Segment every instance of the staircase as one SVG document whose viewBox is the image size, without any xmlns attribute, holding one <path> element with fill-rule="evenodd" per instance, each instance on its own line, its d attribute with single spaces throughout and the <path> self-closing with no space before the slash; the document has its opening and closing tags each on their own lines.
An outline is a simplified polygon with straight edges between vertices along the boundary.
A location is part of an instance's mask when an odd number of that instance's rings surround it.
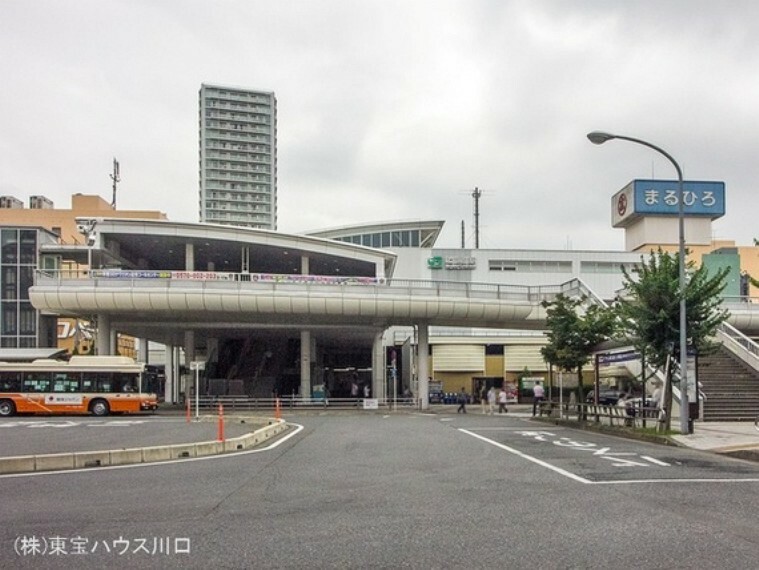
<svg viewBox="0 0 759 570">
<path fill-rule="evenodd" d="M 701 389 L 706 397 L 703 408 L 703 421 L 753 421 L 759 414 L 759 371 L 754 370 L 749 366 L 733 355 L 723 346 L 716 353 L 700 358 L 698 366 L 698 379 L 701 385 Z"/>
</svg>

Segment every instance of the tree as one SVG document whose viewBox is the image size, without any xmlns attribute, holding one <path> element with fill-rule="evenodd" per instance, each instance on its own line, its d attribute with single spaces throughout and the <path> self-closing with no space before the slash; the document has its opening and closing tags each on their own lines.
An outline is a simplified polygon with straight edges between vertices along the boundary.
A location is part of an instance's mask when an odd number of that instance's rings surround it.
<svg viewBox="0 0 759 570">
<path fill-rule="evenodd" d="M 613 309 L 592 304 L 583 310 L 588 298 L 569 298 L 560 293 L 553 302 L 542 301 L 542 306 L 547 309 L 546 320 L 548 344 L 541 349 L 541 353 L 547 362 L 566 372 L 577 369 L 578 379 L 578 402 L 582 402 L 584 395 L 582 369 L 590 360 L 595 346 L 611 337 L 616 329 L 616 314 Z"/>
<path fill-rule="evenodd" d="M 629 271 L 623 267 L 623 282 L 627 293 L 617 303 L 623 329 L 648 363 L 655 367 L 666 371 L 666 396 L 663 403 L 665 428 L 671 428 L 671 417 L 673 366 L 666 366 L 674 356 L 679 363 L 680 308 L 679 255 L 660 250 L 651 253 L 647 262 L 641 257 L 642 263 Z M 720 294 L 726 286 L 725 278 L 730 268 L 724 268 L 715 275 L 709 275 L 704 265 L 695 270 L 693 262 L 687 262 L 688 279 L 685 289 L 687 345 L 695 349 L 698 354 L 706 354 L 715 350 L 719 345 L 712 340 L 718 326 L 728 317 L 728 311 L 720 307 L 721 301 Z"/>
</svg>

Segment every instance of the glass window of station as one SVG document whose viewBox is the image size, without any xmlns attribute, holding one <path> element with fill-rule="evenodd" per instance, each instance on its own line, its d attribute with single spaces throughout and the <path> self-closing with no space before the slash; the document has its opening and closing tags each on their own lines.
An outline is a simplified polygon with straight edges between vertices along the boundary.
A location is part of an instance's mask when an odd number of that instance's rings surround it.
<svg viewBox="0 0 759 570">
<path fill-rule="evenodd" d="M 421 242 L 420 235 L 420 230 L 401 230 L 397 231 L 387 231 L 371 233 L 365 233 L 349 236 L 336 237 L 336 241 L 338 241 L 377 248 L 392 247 L 419 247 Z"/>
</svg>

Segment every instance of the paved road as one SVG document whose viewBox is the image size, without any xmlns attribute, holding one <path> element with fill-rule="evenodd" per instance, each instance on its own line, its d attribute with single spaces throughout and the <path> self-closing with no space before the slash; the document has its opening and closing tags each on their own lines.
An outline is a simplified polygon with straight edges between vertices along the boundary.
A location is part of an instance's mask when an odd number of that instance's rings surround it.
<svg viewBox="0 0 759 570">
<path fill-rule="evenodd" d="M 334 414 L 285 416 L 305 429 L 291 432 L 273 448 L 207 460 L 48 475 L 0 477 L 0 562 L 0 566 L 40 568 L 129 568 L 134 567 L 233 568 L 740 568 L 755 567 L 759 556 L 759 531 L 755 509 L 759 502 L 759 465 L 687 449 L 665 447 L 563 428 L 554 428 L 515 417 Z M 37 539 L 68 554 L 16 555 L 13 548 L 31 547 Z"/>
<path fill-rule="evenodd" d="M 84 416 L 27 417 L 0 418 L 1 457 L 24 455 L 104 450 L 210 441 L 216 441 L 218 434 L 218 423 L 215 417 L 203 416 L 188 423 L 184 417 L 175 416 L 114 416 L 106 418 L 96 418 Z M 231 416 L 226 418 L 224 426 L 224 437 L 232 438 L 249 433 L 267 423 L 264 417 L 247 417 Z"/>
</svg>

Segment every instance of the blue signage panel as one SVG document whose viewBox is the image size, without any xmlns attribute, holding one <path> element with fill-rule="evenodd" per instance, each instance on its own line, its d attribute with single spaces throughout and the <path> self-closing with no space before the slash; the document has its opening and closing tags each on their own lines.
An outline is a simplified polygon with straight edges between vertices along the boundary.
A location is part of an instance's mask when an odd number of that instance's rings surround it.
<svg viewBox="0 0 759 570">
<path fill-rule="evenodd" d="M 598 361 L 599 365 L 609 365 L 621 362 L 636 360 L 640 360 L 641 356 L 639 352 L 632 350 L 628 351 L 613 353 L 602 353 L 598 355 Z"/>
<path fill-rule="evenodd" d="M 633 187 L 634 209 L 635 214 L 644 215 L 648 214 L 669 215 L 678 215 L 679 207 L 678 181 L 648 180 L 633 180 Z M 713 219 L 725 215 L 725 182 L 703 181 L 683 181 L 683 193 L 684 215 L 689 216 L 705 216 Z"/>
</svg>

